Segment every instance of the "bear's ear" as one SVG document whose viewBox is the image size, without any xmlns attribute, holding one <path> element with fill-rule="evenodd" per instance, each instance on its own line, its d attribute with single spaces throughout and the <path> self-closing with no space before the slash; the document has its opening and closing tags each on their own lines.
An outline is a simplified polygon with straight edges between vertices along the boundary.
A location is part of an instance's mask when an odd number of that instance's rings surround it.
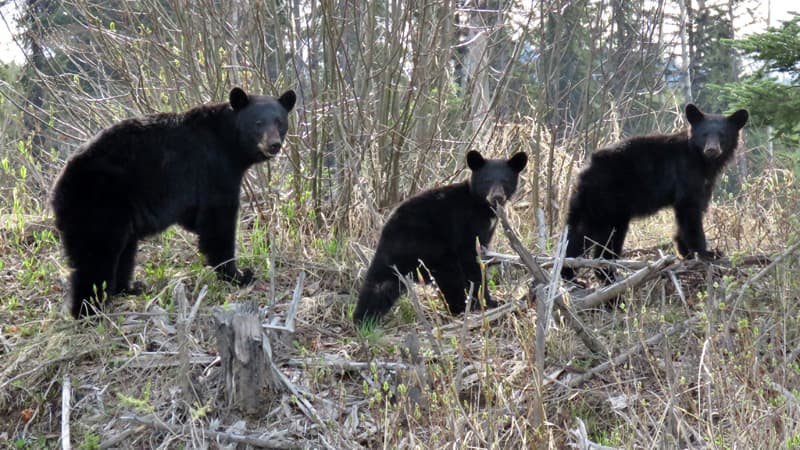
<svg viewBox="0 0 800 450">
<path fill-rule="evenodd" d="M 296 102 L 296 93 L 292 90 L 288 90 L 282 94 L 278 99 L 278 101 L 287 112 L 290 112 L 293 108 Z"/>
<path fill-rule="evenodd" d="M 245 91 L 238 87 L 234 87 L 230 92 L 229 97 L 229 101 L 234 110 L 239 110 L 247 106 L 249 102 L 248 96 Z"/>
<path fill-rule="evenodd" d="M 473 171 L 479 170 L 480 168 L 484 166 L 486 161 L 479 152 L 473 150 L 467 153 L 467 163 L 469 168 Z"/>
<path fill-rule="evenodd" d="M 689 103 L 686 107 L 685 113 L 690 125 L 696 125 L 704 119 L 704 113 L 697 108 L 694 104 Z"/>
<path fill-rule="evenodd" d="M 749 117 L 748 111 L 744 109 L 740 109 L 726 118 L 738 129 L 742 129 L 747 122 Z"/>
<path fill-rule="evenodd" d="M 526 154 L 523 152 L 518 152 L 509 159 L 507 163 L 514 172 L 519 173 L 525 168 L 528 159 Z"/>
</svg>

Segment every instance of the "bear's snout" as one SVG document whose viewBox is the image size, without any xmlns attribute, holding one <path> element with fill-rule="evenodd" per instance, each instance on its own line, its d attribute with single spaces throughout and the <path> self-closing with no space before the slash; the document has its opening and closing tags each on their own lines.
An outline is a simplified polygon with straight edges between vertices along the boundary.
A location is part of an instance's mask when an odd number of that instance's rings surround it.
<svg viewBox="0 0 800 450">
<path fill-rule="evenodd" d="M 715 158 L 721 155 L 722 152 L 718 136 L 709 136 L 704 146 L 703 152 L 706 157 L 711 158 Z"/>
<path fill-rule="evenodd" d="M 272 157 L 278 154 L 282 147 L 282 142 L 279 135 L 277 136 L 273 136 L 268 134 L 264 138 L 258 145 L 259 149 L 264 155 L 268 157 Z"/>
<path fill-rule="evenodd" d="M 506 196 L 502 186 L 500 185 L 493 185 L 490 189 L 486 196 L 486 200 L 493 205 L 498 204 L 503 205 L 506 201 Z"/>
<path fill-rule="evenodd" d="M 282 146 L 280 142 L 274 142 L 270 144 L 269 145 L 267 150 L 269 154 L 273 155 L 277 154 L 280 150 Z"/>
</svg>

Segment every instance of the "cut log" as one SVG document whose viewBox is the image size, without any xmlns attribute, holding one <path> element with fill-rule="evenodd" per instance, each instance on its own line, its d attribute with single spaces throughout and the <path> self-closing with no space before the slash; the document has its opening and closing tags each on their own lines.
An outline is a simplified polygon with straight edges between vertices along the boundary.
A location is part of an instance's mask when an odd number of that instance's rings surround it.
<svg viewBox="0 0 800 450">
<path fill-rule="evenodd" d="M 258 307 L 254 305 L 232 304 L 225 307 L 215 307 L 213 316 L 216 328 L 217 345 L 225 384 L 225 396 L 227 407 L 238 409 L 247 414 L 257 415 L 266 413 L 271 406 L 271 399 L 277 394 L 281 385 L 274 375 L 272 360 L 272 351 L 268 333 L 262 326 Z"/>
</svg>

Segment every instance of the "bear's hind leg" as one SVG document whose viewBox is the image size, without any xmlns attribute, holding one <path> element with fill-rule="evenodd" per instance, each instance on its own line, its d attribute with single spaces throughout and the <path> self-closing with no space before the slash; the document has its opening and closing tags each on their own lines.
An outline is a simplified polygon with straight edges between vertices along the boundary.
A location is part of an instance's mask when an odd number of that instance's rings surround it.
<svg viewBox="0 0 800 450">
<path fill-rule="evenodd" d="M 365 280 L 360 291 L 357 305 L 353 315 L 353 320 L 356 325 L 368 320 L 377 320 L 386 314 L 405 290 L 404 284 L 399 280 L 393 271 L 387 268 L 383 270 L 376 270 L 370 267 Z"/>
<path fill-rule="evenodd" d="M 62 231 L 62 237 L 73 271 L 71 276 L 70 310 L 74 318 L 79 318 L 95 314 L 95 308 L 100 308 L 106 297 L 119 292 L 117 275 L 121 257 L 126 250 L 125 246 L 130 238 L 130 233 L 124 225 L 113 227 L 106 223 L 104 229 L 80 230 L 76 233 L 72 230 Z"/>
</svg>

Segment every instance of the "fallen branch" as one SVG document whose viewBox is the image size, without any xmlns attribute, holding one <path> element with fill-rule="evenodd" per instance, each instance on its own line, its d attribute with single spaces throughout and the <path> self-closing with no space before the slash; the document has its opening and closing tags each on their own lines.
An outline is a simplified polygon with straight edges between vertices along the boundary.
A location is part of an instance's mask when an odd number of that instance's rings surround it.
<svg viewBox="0 0 800 450">
<path fill-rule="evenodd" d="M 486 311 L 482 313 L 477 313 L 465 314 L 462 320 L 455 320 L 447 325 L 438 328 L 442 332 L 447 333 L 463 329 L 470 330 L 481 327 L 483 324 L 493 322 L 513 312 L 517 311 L 526 310 L 528 306 L 527 302 L 523 300 L 517 300 L 505 303 L 495 308 Z"/>
<path fill-rule="evenodd" d="M 596 354 L 606 354 L 605 346 L 586 328 L 577 316 L 576 312 L 563 301 L 563 294 L 560 294 L 552 300 L 564 316 L 568 325 L 576 334 L 576 335 L 584 344 L 589 350 Z"/>
<path fill-rule="evenodd" d="M 613 284 L 598 290 L 581 298 L 572 300 L 572 303 L 577 311 L 580 311 L 598 306 L 605 303 L 611 299 L 616 297 L 625 291 L 642 283 L 674 263 L 677 257 L 671 255 L 665 255 L 654 263 L 650 263 L 645 267 L 639 270 L 628 277 Z"/>
<path fill-rule="evenodd" d="M 692 326 L 700 320 L 700 312 L 681 323 L 672 326 L 656 334 L 614 358 L 599 365 L 580 375 L 570 379 L 566 382 L 566 386 L 573 388 L 587 381 L 591 378 L 605 371 L 614 366 L 620 365 L 627 359 L 633 355 L 642 351 L 646 346 L 650 346 L 655 344 L 666 338 Z"/>
<path fill-rule="evenodd" d="M 516 232 L 511 226 L 508 220 L 504 207 L 498 204 L 495 211 L 512 248 L 517 252 L 522 262 L 530 271 L 536 284 L 547 284 L 549 279 L 545 272 L 544 272 L 531 254 L 521 242 Z"/>
<path fill-rule="evenodd" d="M 120 443 L 127 442 L 132 435 L 136 435 L 140 434 L 146 430 L 146 426 L 142 425 L 137 426 L 132 426 L 123 431 L 123 432 L 101 442 L 99 446 L 100 450 L 105 450 L 111 448 L 116 448 L 120 446 Z"/>
<path fill-rule="evenodd" d="M 119 419 L 140 424 L 176 435 L 190 435 L 195 436 L 199 435 L 208 437 L 213 441 L 220 441 L 248 445 L 259 448 L 284 449 L 304 448 L 310 443 L 290 440 L 283 438 L 265 438 L 252 434 L 246 434 L 234 432 L 224 432 L 202 429 L 198 430 L 195 426 L 185 425 L 171 425 L 164 422 L 154 415 L 142 416 L 123 416 Z"/>
<path fill-rule="evenodd" d="M 324 430 L 329 430 L 328 422 L 322 419 L 322 418 L 306 397 L 305 392 L 301 392 L 279 369 L 271 359 L 269 363 L 272 371 L 273 375 L 292 395 L 295 402 L 302 412 Z"/>
<path fill-rule="evenodd" d="M 533 276 L 536 285 L 547 285 L 549 281 L 548 277 L 535 261 L 532 255 L 524 246 L 518 238 L 517 234 L 508 221 L 504 208 L 498 205 L 496 212 L 511 246 L 519 255 L 521 260 L 529 270 Z M 582 323 L 572 308 L 563 301 L 563 294 L 561 293 L 551 298 L 555 305 L 565 315 L 568 324 L 576 334 L 593 353 L 603 353 L 604 346 L 592 334 Z M 546 301 L 546 299 L 541 299 L 541 301 Z"/>
<path fill-rule="evenodd" d="M 116 357 L 111 360 L 111 364 L 126 366 L 130 368 L 146 368 L 151 369 L 156 368 L 180 366 L 182 362 L 178 360 L 179 352 L 173 351 L 165 351 L 163 352 L 142 352 L 130 357 Z M 203 353 L 189 353 L 189 365 L 208 365 L 213 363 L 217 360 L 216 356 Z"/>
<path fill-rule="evenodd" d="M 366 362 L 350 361 L 337 356 L 325 355 L 321 355 L 314 358 L 294 358 L 290 359 L 285 363 L 289 366 L 294 367 L 327 368 L 336 371 L 342 372 L 366 370 L 375 367 L 380 369 L 393 370 L 408 370 L 413 368 L 413 366 L 402 362 L 384 362 L 376 361 Z"/>
<path fill-rule="evenodd" d="M 699 267 L 705 267 L 709 264 L 721 267 L 733 267 L 764 266 L 771 263 L 772 259 L 766 255 L 749 255 L 741 257 L 726 257 L 708 261 L 694 259 L 682 260 L 680 264 L 676 266 L 675 270 L 695 270 Z M 616 267 L 633 271 L 648 267 L 649 261 L 628 259 L 605 259 L 583 258 L 563 258 L 562 267 L 600 269 Z M 491 251 L 487 251 L 483 254 L 489 260 L 485 263 L 489 265 L 502 262 L 506 262 L 524 265 L 519 255 L 513 255 Z M 558 258 L 550 256 L 533 256 L 533 260 L 542 268 L 551 268 Z"/>
<path fill-rule="evenodd" d="M 562 258 L 562 267 L 577 268 L 591 268 L 596 269 L 614 267 L 620 267 L 631 270 L 637 270 L 647 265 L 646 261 L 616 259 L 618 260 L 606 259 L 578 258 Z M 487 264 L 491 264 L 501 262 L 507 262 L 525 265 L 522 261 L 519 255 L 514 255 L 489 251 L 485 251 L 484 256 L 488 258 Z M 551 268 L 556 263 L 557 257 L 549 256 L 532 256 L 533 261 L 542 268 Z"/>
</svg>

